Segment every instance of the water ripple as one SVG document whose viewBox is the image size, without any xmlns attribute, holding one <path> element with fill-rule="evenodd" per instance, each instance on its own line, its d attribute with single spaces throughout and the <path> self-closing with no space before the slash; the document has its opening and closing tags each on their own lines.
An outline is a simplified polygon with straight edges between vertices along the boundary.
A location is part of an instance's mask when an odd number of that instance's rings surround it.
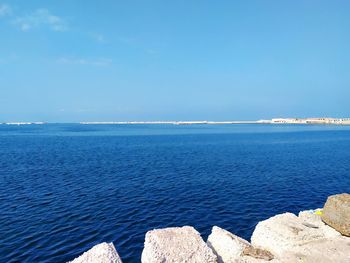
<svg viewBox="0 0 350 263">
<path fill-rule="evenodd" d="M 161 131 L 151 127 L 152 135 L 122 136 L 133 135 L 138 128 L 95 127 L 91 129 L 70 125 L 49 126 L 45 128 L 37 128 L 23 132 L 17 128 L 0 128 L 0 262 L 64 262 L 72 259 L 99 242 L 105 241 L 114 243 L 124 262 L 139 262 L 146 231 L 155 228 L 173 226 L 192 225 L 201 232 L 204 238 L 209 234 L 212 226 L 216 224 L 248 239 L 258 221 L 284 211 L 296 212 L 300 210 L 321 207 L 328 195 L 341 192 L 350 192 L 350 130 L 337 131 L 325 129 L 284 132 L 264 129 L 254 133 L 248 128 L 206 127 L 200 128 L 166 127 Z"/>
</svg>

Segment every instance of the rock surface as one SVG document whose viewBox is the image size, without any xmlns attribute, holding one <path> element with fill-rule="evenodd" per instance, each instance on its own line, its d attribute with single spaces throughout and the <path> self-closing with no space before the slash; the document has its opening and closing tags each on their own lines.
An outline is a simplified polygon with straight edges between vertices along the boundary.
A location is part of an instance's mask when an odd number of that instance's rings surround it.
<svg viewBox="0 0 350 263">
<path fill-rule="evenodd" d="M 285 213 L 283 214 L 277 215 L 266 220 L 259 222 L 254 231 L 251 240 L 253 245 L 259 247 L 266 249 L 275 254 L 280 255 L 284 252 L 291 249 L 296 246 L 299 246 L 305 243 L 321 239 L 325 237 L 322 231 L 317 228 L 309 227 L 302 223 L 302 221 L 295 215 L 291 213 Z"/>
<path fill-rule="evenodd" d="M 286 251 L 283 255 L 283 261 L 280 262 L 293 263 L 298 262 L 303 263 L 307 262 L 314 263 L 312 262 L 323 263 L 346 263 L 350 262 L 350 239 L 343 236 L 337 236 L 339 237 L 319 240 L 296 247 L 289 251 Z"/>
<path fill-rule="evenodd" d="M 252 247 L 254 246 L 248 246 L 250 247 L 246 247 L 242 253 L 243 256 L 247 256 L 252 257 L 257 259 L 261 259 L 265 261 L 269 261 L 273 259 L 274 259 L 274 255 L 270 252 L 266 250 L 258 248 Z"/>
<path fill-rule="evenodd" d="M 288 213 L 277 215 L 259 223 L 253 233 L 252 240 L 253 245 L 273 252 L 277 257 L 279 262 L 291 263 L 298 262 L 315 262 L 320 263 L 337 262 L 341 263 L 346 262 L 350 262 L 350 238 L 341 235 L 336 231 L 322 222 L 320 216 L 310 211 L 304 211 L 299 213 L 299 218 L 293 214 Z"/>
<path fill-rule="evenodd" d="M 208 238 L 207 243 L 208 245 L 214 252 L 218 257 L 218 262 L 221 263 L 247 262 L 267 262 L 264 260 L 269 260 L 273 259 L 273 255 L 267 251 L 261 249 L 257 249 L 252 246 L 249 242 L 227 231 L 216 226 L 214 226 L 211 233 Z M 257 259 L 261 259 L 260 261 Z"/>
<path fill-rule="evenodd" d="M 70 262 L 71 263 L 122 263 L 122 262 L 113 244 L 114 243 L 106 243 L 104 242 L 95 246 L 77 258 Z"/>
<path fill-rule="evenodd" d="M 176 262 L 199 263 L 212 263 L 217 262 L 217 257 L 202 239 L 199 233 L 192 227 L 188 226 L 182 227 L 175 227 L 153 230 L 146 233 L 144 248 L 141 259 L 142 263 L 157 263 Z"/>
<path fill-rule="evenodd" d="M 322 232 L 325 238 L 331 238 L 336 237 L 341 235 L 340 233 L 327 225 L 322 221 L 321 217 L 322 209 L 318 209 L 314 210 L 308 210 L 299 212 L 298 216 L 304 226 L 308 227 L 318 229 Z"/>
<path fill-rule="evenodd" d="M 350 194 L 345 193 L 329 196 L 323 210 L 322 215 L 322 219 L 324 222 L 338 231 L 343 235 L 350 236 Z"/>
<path fill-rule="evenodd" d="M 243 252 L 246 247 L 250 246 L 249 242 L 227 231 L 216 226 L 214 226 L 211 233 L 208 238 L 207 243 L 208 245 L 214 252 L 218 257 L 218 262 L 234 262 L 240 258 Z"/>
</svg>

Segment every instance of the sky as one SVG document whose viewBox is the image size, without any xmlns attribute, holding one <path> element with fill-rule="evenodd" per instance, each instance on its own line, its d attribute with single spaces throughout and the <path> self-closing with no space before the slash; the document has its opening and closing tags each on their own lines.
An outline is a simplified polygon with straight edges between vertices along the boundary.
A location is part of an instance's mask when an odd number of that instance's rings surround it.
<svg viewBox="0 0 350 263">
<path fill-rule="evenodd" d="M 294 0 L 285 1 L 257 0 L 226 1 L 196 0 L 138 0 L 119 1 L 67 0 L 54 1 L 40 0 L 0 0 L 0 122 L 19 121 L 71 122 L 88 121 L 214 120 L 253 120 L 277 117 L 350 117 L 350 1 Z"/>
</svg>

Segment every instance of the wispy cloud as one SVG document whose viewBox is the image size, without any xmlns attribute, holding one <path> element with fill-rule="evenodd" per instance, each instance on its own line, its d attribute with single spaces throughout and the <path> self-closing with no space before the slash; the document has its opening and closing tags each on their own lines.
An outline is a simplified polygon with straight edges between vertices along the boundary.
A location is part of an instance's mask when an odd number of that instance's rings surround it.
<svg viewBox="0 0 350 263">
<path fill-rule="evenodd" d="M 153 55 L 153 54 L 157 54 L 158 53 L 157 50 L 153 49 L 146 49 L 146 53 Z"/>
<path fill-rule="evenodd" d="M 35 10 L 27 11 L 27 13 L 23 13 L 23 10 L 16 10 L 9 5 L 5 3 L 0 3 L 0 19 L 2 18 L 14 26 L 20 29 L 21 31 L 26 32 L 30 31 L 34 29 L 47 29 L 60 32 L 70 30 L 70 27 L 66 19 L 60 16 L 54 14 L 46 8 L 40 8 Z M 108 40 L 103 34 L 94 32 L 88 32 L 74 28 L 76 32 L 90 38 L 96 42 L 102 44 L 108 43 Z M 86 62 L 83 58 L 80 62 L 74 62 L 77 64 L 87 64 L 91 61 Z M 97 61 L 96 64 L 109 64 L 105 61 Z M 125 38 L 122 41 L 128 42 L 129 40 Z"/>
<path fill-rule="evenodd" d="M 5 4 L 0 4 L 0 17 L 10 15 L 12 14 L 12 9 L 9 5 Z"/>
<path fill-rule="evenodd" d="M 57 60 L 58 63 L 63 64 L 69 64 L 82 65 L 101 66 L 107 66 L 111 64 L 112 62 L 112 60 L 111 59 L 103 58 L 92 59 L 80 58 L 72 58 L 62 57 Z"/>
<path fill-rule="evenodd" d="M 135 38 L 122 36 L 123 37 L 120 37 L 118 38 L 119 42 L 123 43 L 124 44 L 133 45 L 138 42 L 137 41 Z"/>
<path fill-rule="evenodd" d="M 14 52 L 13 54 L 9 54 L 4 56 L 5 57 L 0 57 L 0 64 L 5 64 L 14 62 L 18 62 L 19 58 L 20 59 Z"/>
<path fill-rule="evenodd" d="M 89 36 L 97 42 L 100 43 L 107 43 L 107 40 L 104 35 L 97 33 L 90 33 Z"/>
<path fill-rule="evenodd" d="M 62 18 L 58 16 L 51 14 L 48 9 L 40 8 L 42 9 L 38 9 L 30 14 L 24 16 L 18 17 L 12 22 L 16 25 L 23 31 L 28 31 L 34 28 L 45 26 L 54 31 L 64 31 L 68 30 L 68 25 L 66 21 Z"/>
</svg>

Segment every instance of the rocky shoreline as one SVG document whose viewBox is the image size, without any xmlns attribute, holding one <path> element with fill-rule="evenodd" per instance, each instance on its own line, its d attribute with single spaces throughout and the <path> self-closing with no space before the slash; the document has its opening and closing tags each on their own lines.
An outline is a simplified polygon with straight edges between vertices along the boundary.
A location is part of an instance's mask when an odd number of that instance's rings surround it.
<svg viewBox="0 0 350 263">
<path fill-rule="evenodd" d="M 350 262 L 350 194 L 343 194 L 329 196 L 323 209 L 310 210 L 300 212 L 298 216 L 291 213 L 286 213 L 277 215 L 258 223 L 251 237 L 251 243 L 215 225 L 206 242 L 201 238 L 200 233 L 190 226 L 175 227 L 151 230 L 146 233 L 144 247 L 142 254 L 141 263 L 185 262 L 190 263 L 259 263 L 268 262 L 275 263 L 318 262 Z M 112 243 L 102 243 L 95 246 L 71 262 L 76 263 L 123 263 Z"/>
</svg>

